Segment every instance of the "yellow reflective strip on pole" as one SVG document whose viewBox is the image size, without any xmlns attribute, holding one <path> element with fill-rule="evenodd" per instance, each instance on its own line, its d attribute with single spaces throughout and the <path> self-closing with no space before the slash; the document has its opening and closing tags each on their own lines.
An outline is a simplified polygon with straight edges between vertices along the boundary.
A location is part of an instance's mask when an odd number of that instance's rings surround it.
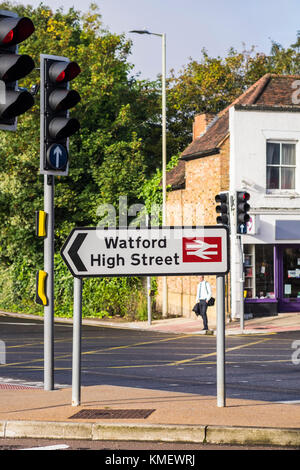
<svg viewBox="0 0 300 470">
<path fill-rule="evenodd" d="M 36 283 L 36 303 L 40 304 L 45 306 L 48 305 L 48 300 L 46 294 L 46 284 L 47 272 L 41 270 L 37 272 Z"/>
<path fill-rule="evenodd" d="M 47 215 L 45 211 L 41 210 L 40 211 L 36 211 L 36 235 L 39 237 L 46 237 L 47 234 L 46 229 L 46 219 Z"/>
</svg>

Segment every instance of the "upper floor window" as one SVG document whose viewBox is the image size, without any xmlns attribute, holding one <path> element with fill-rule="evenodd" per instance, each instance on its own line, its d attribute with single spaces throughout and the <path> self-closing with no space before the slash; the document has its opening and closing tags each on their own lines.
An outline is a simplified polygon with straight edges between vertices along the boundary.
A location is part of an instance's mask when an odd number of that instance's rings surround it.
<svg viewBox="0 0 300 470">
<path fill-rule="evenodd" d="M 296 146 L 294 143 L 274 142 L 267 142 L 267 190 L 291 190 L 295 189 L 296 159 Z"/>
</svg>

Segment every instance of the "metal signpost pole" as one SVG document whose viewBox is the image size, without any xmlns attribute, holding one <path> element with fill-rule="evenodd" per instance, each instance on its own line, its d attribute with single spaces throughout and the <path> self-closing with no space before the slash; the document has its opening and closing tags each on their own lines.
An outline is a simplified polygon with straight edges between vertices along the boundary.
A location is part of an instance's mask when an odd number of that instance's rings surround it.
<svg viewBox="0 0 300 470">
<path fill-rule="evenodd" d="M 151 277 L 149 276 L 147 276 L 146 284 L 147 294 L 147 309 L 148 325 L 150 326 L 152 322 L 151 300 Z M 150 221 L 149 214 L 147 214 L 146 217 L 146 225 L 149 230 L 150 227 Z"/>
<path fill-rule="evenodd" d="M 161 36 L 162 40 L 162 191 L 163 195 L 162 210 L 162 225 L 166 226 L 167 221 L 166 212 L 167 195 L 166 188 L 166 163 L 167 159 L 166 144 L 166 34 L 162 32 Z M 168 313 L 168 294 L 167 277 L 164 276 L 162 279 L 162 311 L 163 317 L 166 317 Z"/>
<path fill-rule="evenodd" d="M 243 264 L 244 262 L 243 257 L 243 253 L 242 238 L 240 234 L 239 238 L 240 258 L 240 325 L 241 333 L 243 332 L 244 328 L 244 271 Z"/>
<path fill-rule="evenodd" d="M 152 318 L 150 317 L 152 316 L 151 313 L 151 277 L 148 276 L 147 279 L 147 306 L 148 320 L 148 324 L 151 325 Z"/>
<path fill-rule="evenodd" d="M 44 175 L 44 209 L 47 215 L 47 235 L 44 241 L 44 270 L 48 273 L 47 286 L 48 305 L 44 306 L 44 390 L 54 390 L 54 352 L 53 348 L 54 328 L 54 176 L 50 175 Z"/>
<path fill-rule="evenodd" d="M 72 391 L 72 403 L 75 407 L 80 404 L 80 359 L 81 337 L 82 295 L 82 278 L 94 277 L 147 276 L 150 280 L 152 276 L 184 275 L 209 274 L 217 275 L 217 384 L 218 406 L 225 406 L 225 281 L 224 277 L 229 271 L 228 243 L 229 245 L 228 229 L 224 226 L 174 227 L 140 228 L 138 231 L 131 227 L 109 230 L 96 227 L 82 227 L 73 229 L 61 250 L 61 256 L 74 277 L 74 313 L 73 336 Z"/>
<path fill-rule="evenodd" d="M 217 308 L 217 407 L 225 407 L 225 279 L 224 275 L 218 275 L 216 281 L 217 279 L 217 300 L 216 304 Z"/>
<path fill-rule="evenodd" d="M 82 313 L 82 279 L 74 277 L 74 297 L 73 320 L 73 343 L 72 366 L 72 406 L 79 406 L 80 402 L 81 376 L 81 335 Z"/>
</svg>

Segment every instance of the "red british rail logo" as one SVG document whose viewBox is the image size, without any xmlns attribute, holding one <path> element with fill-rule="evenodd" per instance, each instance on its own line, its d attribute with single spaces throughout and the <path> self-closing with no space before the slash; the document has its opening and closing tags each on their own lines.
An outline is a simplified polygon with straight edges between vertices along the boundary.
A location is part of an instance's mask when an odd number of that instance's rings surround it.
<svg viewBox="0 0 300 470">
<path fill-rule="evenodd" d="M 184 263 L 191 262 L 222 262 L 222 237 L 190 237 L 192 238 L 183 237 L 182 242 L 182 247 L 183 259 L 182 257 Z"/>
</svg>

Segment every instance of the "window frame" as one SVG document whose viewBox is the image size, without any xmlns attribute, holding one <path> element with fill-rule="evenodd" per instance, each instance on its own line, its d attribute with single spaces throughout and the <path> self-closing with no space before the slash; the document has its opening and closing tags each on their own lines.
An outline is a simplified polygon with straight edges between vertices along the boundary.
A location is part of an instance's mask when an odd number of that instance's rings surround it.
<svg viewBox="0 0 300 470">
<path fill-rule="evenodd" d="M 269 139 L 266 143 L 266 194 L 280 194 L 295 193 L 297 186 L 297 179 L 296 181 L 297 175 L 297 141 L 291 140 L 283 140 Z M 282 182 L 281 177 L 281 168 L 290 168 L 294 169 L 294 188 L 286 189 L 282 189 L 281 186 Z M 295 157 L 295 164 L 291 165 L 286 164 L 282 164 L 282 145 L 294 145 Z M 280 144 L 279 157 L 279 164 L 269 164 L 267 161 L 267 156 L 268 144 Z M 279 168 L 279 188 L 268 188 L 267 183 L 268 183 L 267 176 L 268 168 Z"/>
</svg>

